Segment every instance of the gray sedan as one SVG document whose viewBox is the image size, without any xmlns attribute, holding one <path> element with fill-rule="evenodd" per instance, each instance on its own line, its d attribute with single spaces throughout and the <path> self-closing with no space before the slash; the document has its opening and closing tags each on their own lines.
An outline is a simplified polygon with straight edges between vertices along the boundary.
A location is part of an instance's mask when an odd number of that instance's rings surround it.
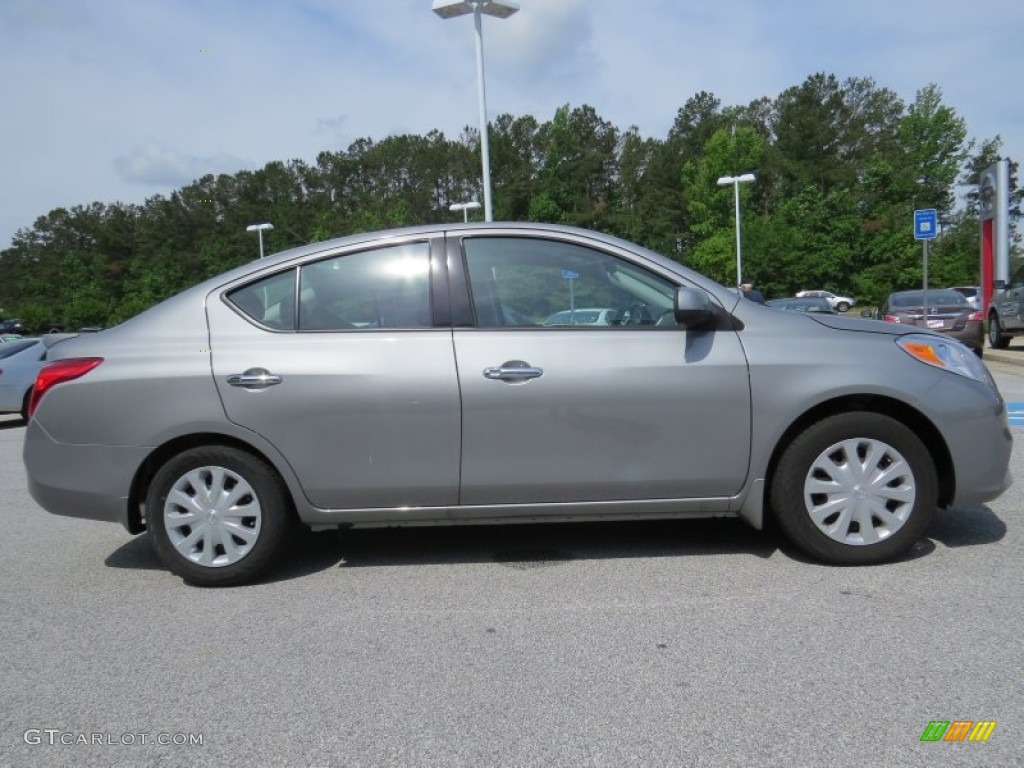
<svg viewBox="0 0 1024 768">
<path fill-rule="evenodd" d="M 189 289 L 115 328 L 62 343 L 38 378 L 24 449 L 31 494 L 52 513 L 117 522 L 135 534 L 148 529 L 166 566 L 193 584 L 228 585 L 254 579 L 274 561 L 291 526 L 336 527 L 739 516 L 759 529 L 771 514 L 796 546 L 821 561 L 839 564 L 877 563 L 899 556 L 923 534 L 936 507 L 979 505 L 1007 489 L 1011 439 L 1004 402 L 986 369 L 962 343 L 923 329 L 835 316 L 777 311 L 748 301 L 701 275 L 635 244 L 584 230 L 545 225 L 491 223 L 410 228 L 317 243 L 251 263 Z M 633 321 L 614 325 L 544 326 L 550 315 L 573 306 L 610 308 Z"/>
</svg>

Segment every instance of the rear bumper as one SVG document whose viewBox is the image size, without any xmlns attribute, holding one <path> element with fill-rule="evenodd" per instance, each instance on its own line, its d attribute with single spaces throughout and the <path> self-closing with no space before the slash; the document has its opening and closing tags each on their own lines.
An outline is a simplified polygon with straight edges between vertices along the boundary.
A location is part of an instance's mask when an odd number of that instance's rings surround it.
<svg viewBox="0 0 1024 768">
<path fill-rule="evenodd" d="M 58 515 L 109 522 L 119 522 L 128 530 L 128 495 L 135 472 L 150 452 L 151 448 L 95 445 L 73 445 L 58 443 L 33 419 L 27 427 L 23 454 L 28 480 L 28 489 L 33 499 L 46 511 Z"/>
</svg>

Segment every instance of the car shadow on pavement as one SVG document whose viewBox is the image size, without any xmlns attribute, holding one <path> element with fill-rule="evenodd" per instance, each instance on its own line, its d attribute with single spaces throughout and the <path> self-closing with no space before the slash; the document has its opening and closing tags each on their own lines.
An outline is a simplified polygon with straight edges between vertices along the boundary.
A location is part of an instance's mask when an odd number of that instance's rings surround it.
<svg viewBox="0 0 1024 768">
<path fill-rule="evenodd" d="M 987 506 L 981 505 L 950 510 L 939 509 L 926 532 L 927 536 L 940 542 L 947 547 L 953 548 L 991 544 L 1003 539 L 1007 531 L 1007 525 Z"/>
<path fill-rule="evenodd" d="M 574 560 L 596 560 L 616 558 L 682 557 L 702 555 L 745 554 L 768 559 L 780 545 L 774 533 L 757 531 L 736 519 L 696 520 L 533 524 L 390 528 L 314 532 L 301 528 L 286 543 L 276 566 L 253 584 L 265 584 L 296 579 L 334 568 L 354 568 L 473 563 L 494 563 L 518 570 L 556 566 Z M 166 570 L 145 533 L 130 540 L 107 557 L 104 564 L 112 568 L 151 570 Z"/>
<path fill-rule="evenodd" d="M 336 566 L 344 558 L 344 552 L 338 540 L 337 532 L 313 533 L 307 530 L 300 530 L 288 541 L 283 549 L 279 567 L 272 569 L 265 577 L 253 583 L 267 583 L 310 575 Z M 157 554 L 148 534 L 142 534 L 135 537 L 110 554 L 104 561 L 105 565 L 111 568 L 143 570 L 168 570 Z"/>
<path fill-rule="evenodd" d="M 346 568 L 459 563 L 494 563 L 519 570 L 557 565 L 574 560 L 598 560 L 614 558 L 680 557 L 701 555 L 748 554 L 767 559 L 778 549 L 775 536 L 754 530 L 741 521 L 732 519 L 704 520 L 594 522 L 399 528 L 351 530 L 333 534 L 343 560 L 337 566 Z"/>
<path fill-rule="evenodd" d="M 300 528 L 287 543 L 276 566 L 255 583 L 264 584 L 297 579 L 334 568 L 362 568 L 445 564 L 494 563 L 517 571 L 558 566 L 574 560 L 602 560 L 619 558 L 683 557 L 743 554 L 766 559 L 777 553 L 798 562 L 826 567 L 792 547 L 773 526 L 759 532 L 738 519 L 701 519 L 693 520 L 598 522 L 363 529 L 315 532 Z M 905 562 L 928 556 L 936 550 L 935 540 L 950 548 L 994 543 L 1005 537 L 1006 526 L 988 507 L 980 506 L 948 511 L 939 509 L 925 536 L 895 562 Z M 146 535 L 139 535 L 115 550 L 104 562 L 109 568 L 166 570 Z"/>
</svg>

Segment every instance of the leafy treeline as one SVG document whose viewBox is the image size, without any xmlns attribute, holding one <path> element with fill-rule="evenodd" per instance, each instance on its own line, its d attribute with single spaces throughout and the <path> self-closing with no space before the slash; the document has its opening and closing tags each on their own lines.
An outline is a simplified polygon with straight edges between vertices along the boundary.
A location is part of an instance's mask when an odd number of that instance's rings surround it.
<svg viewBox="0 0 1024 768">
<path fill-rule="evenodd" d="M 942 232 L 931 248 L 930 285 L 978 282 L 977 173 L 999 158 L 1000 138 L 969 142 L 965 121 L 943 102 L 938 87 L 926 86 L 910 105 L 872 80 L 816 74 L 773 99 L 763 98 L 746 106 L 724 107 L 716 96 L 704 91 L 685 101 L 665 139 L 644 138 L 635 127 L 620 130 L 588 106 L 559 108 L 549 122 L 502 114 L 491 125 L 491 157 L 495 219 L 559 222 L 609 232 L 649 246 L 730 285 L 735 279 L 733 188 L 716 186 L 719 176 L 755 171 L 758 180 L 742 186 L 744 272 L 768 295 L 788 295 L 802 288 L 827 288 L 871 302 L 890 290 L 921 285 L 921 245 L 912 239 L 912 210 L 938 208 Z M 72 327 L 113 324 L 208 276 L 257 257 L 257 241 L 245 226 L 269 220 L 276 228 L 264 236 L 268 252 L 349 233 L 410 224 L 457 220 L 448 205 L 480 197 L 478 135 L 468 128 L 457 140 L 438 132 L 358 140 L 345 151 L 320 153 L 313 165 L 297 160 L 269 163 L 262 170 L 201 178 L 166 197 L 154 196 L 141 205 L 97 203 L 52 211 L 16 234 L 11 248 L 0 252 L 0 308 L 36 327 L 54 323 Z M 1019 215 L 1016 164 L 1012 164 L 1014 214 Z"/>
</svg>

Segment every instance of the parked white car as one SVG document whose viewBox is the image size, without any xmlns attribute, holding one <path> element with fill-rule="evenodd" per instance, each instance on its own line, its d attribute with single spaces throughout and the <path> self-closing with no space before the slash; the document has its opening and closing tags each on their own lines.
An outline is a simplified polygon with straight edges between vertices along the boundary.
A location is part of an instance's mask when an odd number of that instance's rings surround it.
<svg viewBox="0 0 1024 768">
<path fill-rule="evenodd" d="M 595 326 L 609 326 L 619 324 L 620 320 L 620 312 L 613 308 L 588 308 L 573 309 L 556 312 L 545 320 L 544 326 L 582 325 Z"/>
<path fill-rule="evenodd" d="M 820 290 L 806 290 L 796 293 L 796 297 L 800 298 L 811 297 L 826 298 L 834 311 L 839 312 L 846 312 L 852 307 L 856 305 L 856 301 L 853 297 L 840 296 L 828 291 Z"/>
</svg>

